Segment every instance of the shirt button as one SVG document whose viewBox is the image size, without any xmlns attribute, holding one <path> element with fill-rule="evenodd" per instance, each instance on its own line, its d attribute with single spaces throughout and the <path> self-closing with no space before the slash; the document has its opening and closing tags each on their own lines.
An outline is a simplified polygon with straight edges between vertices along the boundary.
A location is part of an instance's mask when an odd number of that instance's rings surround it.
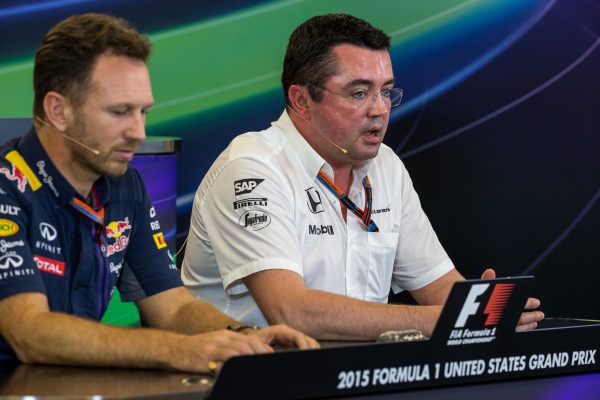
<svg viewBox="0 0 600 400">
<path fill-rule="evenodd" d="M 330 199 L 330 203 L 333 205 L 337 204 L 336 203 L 336 199 Z"/>
</svg>

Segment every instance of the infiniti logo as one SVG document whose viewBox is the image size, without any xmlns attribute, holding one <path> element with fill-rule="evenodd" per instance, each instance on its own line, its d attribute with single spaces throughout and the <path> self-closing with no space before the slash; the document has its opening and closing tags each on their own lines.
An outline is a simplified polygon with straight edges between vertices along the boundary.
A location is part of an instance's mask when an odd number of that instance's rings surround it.
<svg viewBox="0 0 600 400">
<path fill-rule="evenodd" d="M 13 268 L 20 267 L 23 263 L 23 258 L 20 256 L 16 254 L 6 254 L 0 257 L 0 269 L 7 269 L 10 267 L 15 267 Z"/>
<path fill-rule="evenodd" d="M 49 241 L 53 241 L 57 236 L 57 232 L 55 228 L 51 225 L 47 223 L 43 222 L 39 224 L 40 232 L 43 238 Z"/>
</svg>

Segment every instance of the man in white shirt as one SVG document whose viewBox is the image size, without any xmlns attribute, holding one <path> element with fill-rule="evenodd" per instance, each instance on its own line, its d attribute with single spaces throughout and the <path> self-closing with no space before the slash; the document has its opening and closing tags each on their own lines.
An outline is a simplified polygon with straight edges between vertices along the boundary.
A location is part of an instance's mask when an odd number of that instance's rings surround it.
<svg viewBox="0 0 600 400">
<path fill-rule="evenodd" d="M 388 124 L 390 109 L 401 101 L 402 91 L 395 88 L 387 35 L 364 21 L 348 15 L 332 14 L 312 18 L 301 25 L 291 35 L 285 58 L 282 80 L 287 106 L 280 118 L 267 130 L 243 134 L 235 139 L 213 164 L 200 186 L 195 197 L 189 236 L 182 272 L 183 281 L 199 297 L 212 303 L 232 317 L 253 325 L 285 323 L 320 339 L 360 340 L 373 339 L 383 331 L 415 328 L 430 335 L 452 284 L 462 279 L 441 245 L 421 207 L 407 171 L 393 151 L 382 143 Z M 390 287 L 395 291 L 408 290 L 420 306 L 386 304 Z M 532 329 L 544 315 L 540 311 L 524 313 L 518 329 Z M 526 308 L 537 308 L 540 301 L 531 298 Z M 496 274 L 488 269 L 483 276 L 492 279 Z"/>
</svg>

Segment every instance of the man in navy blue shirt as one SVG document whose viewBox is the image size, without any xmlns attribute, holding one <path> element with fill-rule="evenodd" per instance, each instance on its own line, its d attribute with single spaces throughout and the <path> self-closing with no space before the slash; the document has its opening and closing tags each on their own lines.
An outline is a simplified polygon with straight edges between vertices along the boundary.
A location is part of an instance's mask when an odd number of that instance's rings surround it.
<svg viewBox="0 0 600 400">
<path fill-rule="evenodd" d="M 317 347 L 315 341 L 283 325 L 257 330 L 247 329 L 206 303 L 198 301 L 182 286 L 177 269 L 170 258 L 151 203 L 139 174 L 128 166 L 138 145 L 145 137 L 145 116 L 153 101 L 146 60 L 150 52 L 150 42 L 121 19 L 99 14 L 85 14 L 65 19 L 47 33 L 36 55 L 34 70 L 34 127 L 29 133 L 0 147 L 0 360 L 13 359 L 34 363 L 176 369 L 200 372 L 213 371 L 227 358 L 236 355 L 272 351 L 270 344 L 277 341 L 305 348 Z M 97 323 L 105 311 L 115 287 L 119 287 L 125 299 L 136 301 L 144 325 L 152 328 L 127 329 Z"/>
</svg>

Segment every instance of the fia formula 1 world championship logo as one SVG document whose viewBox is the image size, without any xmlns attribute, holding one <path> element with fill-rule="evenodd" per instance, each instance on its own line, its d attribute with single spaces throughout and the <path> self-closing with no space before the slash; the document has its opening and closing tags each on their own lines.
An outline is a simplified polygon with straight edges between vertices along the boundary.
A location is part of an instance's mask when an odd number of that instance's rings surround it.
<svg viewBox="0 0 600 400">
<path fill-rule="evenodd" d="M 493 341 L 496 336 L 496 327 L 501 319 L 515 286 L 514 284 L 498 283 L 494 285 L 487 283 L 473 285 L 470 290 L 458 316 L 450 335 L 447 345 L 460 345 L 476 343 L 487 343 Z M 481 302 L 477 300 L 486 293 L 490 288 L 491 285 L 493 287 L 492 292 L 482 312 L 485 317 L 483 324 L 481 324 L 481 318 L 477 319 L 472 317 L 480 316 Z"/>
</svg>

